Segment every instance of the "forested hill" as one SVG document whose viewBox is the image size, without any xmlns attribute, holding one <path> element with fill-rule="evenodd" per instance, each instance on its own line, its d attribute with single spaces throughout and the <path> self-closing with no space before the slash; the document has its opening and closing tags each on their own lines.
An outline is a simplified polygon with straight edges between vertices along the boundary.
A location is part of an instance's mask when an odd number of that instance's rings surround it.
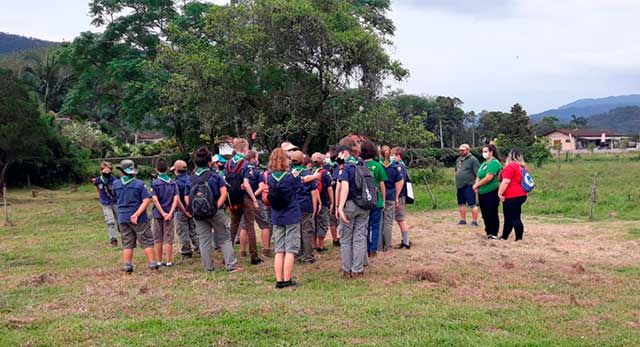
<svg viewBox="0 0 640 347">
<path fill-rule="evenodd" d="M 626 107 L 622 107 L 616 108 L 606 113 L 595 115 L 588 118 L 588 127 L 594 129 L 608 129 L 625 134 L 632 135 L 640 134 L 640 106 L 628 106 Z"/>
<path fill-rule="evenodd" d="M 34 38 L 27 37 L 0 32 L 0 54 L 4 54 L 37 48 L 45 47 L 49 47 L 57 45 L 59 43 L 48 41 L 42 40 Z"/>
<path fill-rule="evenodd" d="M 561 123 L 568 123 L 571 119 L 572 115 L 588 118 L 591 116 L 604 114 L 616 108 L 630 106 L 640 106 L 640 95 L 627 95 L 623 96 L 616 96 L 594 99 L 582 99 L 560 107 L 556 109 L 549 110 L 538 114 L 531 115 L 530 118 L 536 123 L 546 116 L 554 116 L 558 118 Z"/>
</svg>

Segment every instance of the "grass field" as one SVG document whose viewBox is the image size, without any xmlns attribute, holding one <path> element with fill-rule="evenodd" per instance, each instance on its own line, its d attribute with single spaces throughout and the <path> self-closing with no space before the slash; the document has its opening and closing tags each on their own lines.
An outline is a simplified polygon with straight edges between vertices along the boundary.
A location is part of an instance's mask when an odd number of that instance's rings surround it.
<svg viewBox="0 0 640 347">
<path fill-rule="evenodd" d="M 563 163 L 559 172 L 553 164 L 533 172 L 539 186 L 525 207 L 527 229 L 524 243 L 484 241 L 481 230 L 453 226 L 457 219 L 450 183 L 434 183 L 434 190 L 440 201 L 440 210 L 431 211 L 431 202 L 424 196 L 410 217 L 414 246 L 410 251 L 393 250 L 372 260 L 365 277 L 354 281 L 339 278 L 339 252 L 334 247 L 315 264 L 294 269 L 302 287 L 276 291 L 270 260 L 257 267 L 248 266 L 248 259 L 241 259 L 246 271 L 234 274 L 201 272 L 198 259 L 179 261 L 177 266 L 154 275 L 143 269 L 142 252 L 136 251 L 136 263 L 142 266 L 130 277 L 120 272 L 121 250 L 108 248 L 101 212 L 91 186 L 81 186 L 78 192 L 41 190 L 35 199 L 28 190 L 10 191 L 13 227 L 0 227 L 0 346 L 339 346 L 348 345 L 387 346 L 640 346 L 640 231 L 638 210 L 640 161 L 581 161 Z M 596 223 L 587 223 L 590 178 L 583 175 L 601 171 L 600 196 Z"/>
</svg>

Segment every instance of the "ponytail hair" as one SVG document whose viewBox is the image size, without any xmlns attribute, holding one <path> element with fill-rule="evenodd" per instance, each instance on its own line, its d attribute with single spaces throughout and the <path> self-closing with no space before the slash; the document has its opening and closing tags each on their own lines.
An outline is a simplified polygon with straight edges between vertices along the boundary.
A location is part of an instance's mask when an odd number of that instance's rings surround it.
<svg viewBox="0 0 640 347">
<path fill-rule="evenodd" d="M 391 149 L 389 146 L 385 145 L 381 147 L 381 154 L 384 161 L 384 165 L 386 166 L 390 165 L 391 161 L 390 162 L 391 153 Z"/>
<path fill-rule="evenodd" d="M 499 152 L 497 148 L 494 144 L 488 144 L 483 147 L 486 148 L 492 153 L 493 157 L 497 159 L 498 160 L 500 160 L 500 156 Z"/>
<path fill-rule="evenodd" d="M 507 165 L 511 163 L 517 163 L 521 166 L 526 166 L 526 165 L 522 151 L 522 150 L 516 148 L 511 150 L 506 159 L 506 163 Z"/>
</svg>

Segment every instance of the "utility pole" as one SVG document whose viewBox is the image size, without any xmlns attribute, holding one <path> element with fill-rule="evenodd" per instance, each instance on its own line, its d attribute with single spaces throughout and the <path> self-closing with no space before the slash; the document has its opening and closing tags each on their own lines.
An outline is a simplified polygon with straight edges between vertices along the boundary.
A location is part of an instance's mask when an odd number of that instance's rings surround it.
<svg viewBox="0 0 640 347">
<path fill-rule="evenodd" d="M 440 118 L 439 125 L 440 139 L 441 145 L 441 149 L 444 149 L 443 134 L 442 124 L 442 120 Z"/>
</svg>

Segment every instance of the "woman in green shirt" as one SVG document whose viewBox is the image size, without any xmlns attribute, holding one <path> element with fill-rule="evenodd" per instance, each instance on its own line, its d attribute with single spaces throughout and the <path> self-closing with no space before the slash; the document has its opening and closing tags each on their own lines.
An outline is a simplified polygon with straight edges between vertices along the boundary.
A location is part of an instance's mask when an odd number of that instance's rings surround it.
<svg viewBox="0 0 640 347">
<path fill-rule="evenodd" d="M 499 228 L 499 218 L 498 209 L 500 202 L 498 195 L 499 181 L 498 179 L 502 166 L 498 158 L 498 151 L 495 145 L 490 144 L 483 147 L 483 158 L 486 160 L 480 165 L 475 183 L 473 188 L 479 195 L 479 203 L 482 216 L 485 226 L 485 230 L 489 239 L 497 239 Z"/>
</svg>

